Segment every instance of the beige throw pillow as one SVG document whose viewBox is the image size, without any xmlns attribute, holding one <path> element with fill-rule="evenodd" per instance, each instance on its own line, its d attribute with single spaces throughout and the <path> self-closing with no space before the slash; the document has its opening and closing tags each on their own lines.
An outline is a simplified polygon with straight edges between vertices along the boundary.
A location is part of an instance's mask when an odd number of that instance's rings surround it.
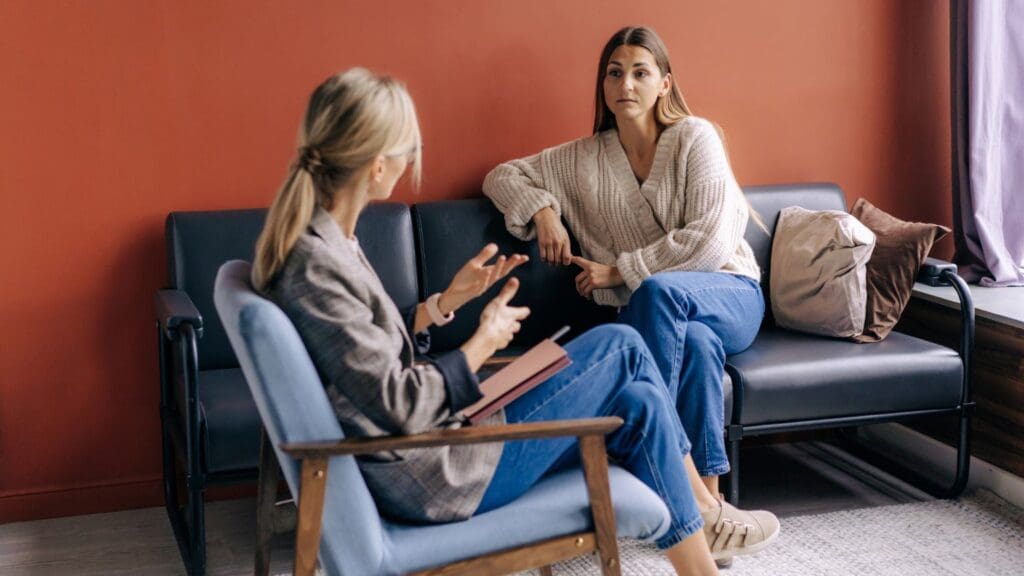
<svg viewBox="0 0 1024 576">
<path fill-rule="evenodd" d="M 781 210 L 772 245 L 770 296 L 773 314 L 777 325 L 802 332 L 835 337 L 851 337 L 861 333 L 864 327 L 866 304 L 866 268 L 875 244 L 875 234 L 850 214 L 842 211 L 810 211 L 797 206 Z"/>
</svg>

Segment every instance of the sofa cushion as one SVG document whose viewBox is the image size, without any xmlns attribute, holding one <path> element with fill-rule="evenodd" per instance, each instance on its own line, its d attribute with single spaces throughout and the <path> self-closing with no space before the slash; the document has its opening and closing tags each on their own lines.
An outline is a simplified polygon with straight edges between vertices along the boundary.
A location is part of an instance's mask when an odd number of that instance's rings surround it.
<svg viewBox="0 0 1024 576">
<path fill-rule="evenodd" d="M 727 426 L 732 424 L 733 406 L 733 385 L 731 375 L 726 371 L 723 375 L 724 416 L 724 424 Z"/>
<path fill-rule="evenodd" d="M 237 368 L 238 363 L 214 308 L 213 299 L 214 280 L 221 264 L 233 258 L 252 262 L 256 242 L 266 216 L 266 209 L 176 212 L 167 217 L 165 229 L 168 251 L 169 287 L 186 291 L 203 318 L 205 335 L 198 341 L 199 369 Z M 369 205 L 359 220 L 356 231 L 361 247 L 380 277 L 385 288 L 400 307 L 418 303 L 418 289 L 412 225 L 408 206 L 396 202 Z"/>
<path fill-rule="evenodd" d="M 423 290 L 422 297 L 444 290 L 458 269 L 489 242 L 497 243 L 501 254 L 524 253 L 531 259 L 511 273 L 521 281 L 519 292 L 511 303 L 516 306 L 528 306 L 532 313 L 511 345 L 524 348 L 550 335 L 566 324 L 571 326 L 570 338 L 600 323 L 614 320 L 615 309 L 596 305 L 576 294 L 573 278 L 580 271 L 577 267 L 552 266 L 541 261 L 536 242 L 522 242 L 507 233 L 503 216 L 488 199 L 477 199 L 431 202 L 413 206 Z M 470 337 L 477 327 L 481 310 L 505 282 L 499 282 L 487 293 L 471 302 L 458 311 L 453 322 L 445 326 L 431 328 L 432 344 L 431 352 L 442 352 L 457 347 Z M 579 249 L 574 244 L 574 250 L 578 255 Z"/>
<path fill-rule="evenodd" d="M 240 368 L 209 370 L 200 372 L 198 382 L 198 392 L 200 408 L 201 450 L 207 472 L 212 473 L 236 470 L 246 470 L 258 467 L 261 432 L 259 415 L 241 369 Z"/>
<path fill-rule="evenodd" d="M 203 318 L 203 337 L 197 341 L 199 370 L 237 367 L 238 363 L 214 308 L 213 297 L 214 280 L 221 264 L 230 259 L 252 260 L 256 238 L 262 229 L 266 214 L 266 209 L 187 212 L 175 212 L 168 215 L 165 224 L 169 287 L 186 292 Z"/>
<path fill-rule="evenodd" d="M 877 413 L 932 409 L 949 409 L 959 405 L 962 382 L 962 363 L 957 353 L 948 348 L 897 332 L 878 344 L 866 346 L 843 340 L 828 339 L 775 329 L 761 331 L 750 349 L 726 359 L 733 380 L 743 391 L 740 424 L 752 425 Z"/>
</svg>

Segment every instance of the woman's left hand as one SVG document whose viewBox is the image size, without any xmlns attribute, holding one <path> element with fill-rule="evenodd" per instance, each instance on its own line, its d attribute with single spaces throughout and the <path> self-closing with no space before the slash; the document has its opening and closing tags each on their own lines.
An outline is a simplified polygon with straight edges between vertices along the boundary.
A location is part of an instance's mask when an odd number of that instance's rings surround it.
<svg viewBox="0 0 1024 576">
<path fill-rule="evenodd" d="M 610 288 L 625 284 L 621 274 L 616 266 L 610 266 L 591 261 L 578 256 L 572 256 L 572 264 L 579 266 L 583 270 L 575 278 L 576 287 L 579 294 L 590 299 L 594 288 Z"/>
<path fill-rule="evenodd" d="M 495 283 L 509 274 L 515 268 L 529 260 L 528 256 L 520 254 L 515 254 L 510 257 L 502 255 L 497 258 L 493 264 L 486 263 L 498 253 L 498 245 L 491 243 L 483 248 L 479 253 L 468 261 L 456 274 L 448 287 L 442 295 L 439 307 L 443 313 L 453 312 L 469 301 L 483 294 Z"/>
</svg>

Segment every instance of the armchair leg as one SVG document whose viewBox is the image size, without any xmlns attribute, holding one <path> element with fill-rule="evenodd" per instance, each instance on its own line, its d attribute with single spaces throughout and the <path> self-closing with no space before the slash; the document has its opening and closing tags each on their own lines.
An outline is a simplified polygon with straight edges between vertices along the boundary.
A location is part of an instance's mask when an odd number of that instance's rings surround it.
<svg viewBox="0 0 1024 576">
<path fill-rule="evenodd" d="M 303 461 L 302 465 L 295 547 L 295 555 L 294 574 L 298 576 L 314 576 L 321 532 L 322 514 L 327 481 L 328 463 L 327 458 L 308 458 Z"/>
<path fill-rule="evenodd" d="M 553 573 L 552 568 L 550 565 L 546 565 L 539 568 L 539 572 L 540 576 L 553 576 Z"/>
<path fill-rule="evenodd" d="M 270 571 L 271 551 L 271 543 L 275 525 L 275 505 L 279 483 L 278 466 L 274 451 L 265 430 L 263 430 L 260 452 L 259 479 L 257 498 L 255 567 L 254 572 L 255 576 L 268 576 Z"/>
<path fill-rule="evenodd" d="M 604 437 L 599 435 L 588 435 L 579 438 L 582 463 L 594 522 L 598 558 L 603 576 L 620 576 L 619 555 L 616 538 L 616 523 L 610 493 L 607 458 Z"/>
</svg>

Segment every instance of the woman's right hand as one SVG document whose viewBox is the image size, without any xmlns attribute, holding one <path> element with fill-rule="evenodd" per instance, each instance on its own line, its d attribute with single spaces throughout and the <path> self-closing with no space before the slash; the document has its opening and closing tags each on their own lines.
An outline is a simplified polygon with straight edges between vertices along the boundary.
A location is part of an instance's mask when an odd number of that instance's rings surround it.
<svg viewBox="0 0 1024 576">
<path fill-rule="evenodd" d="M 536 228 L 541 257 L 543 261 L 555 264 L 569 265 L 572 258 L 569 235 L 559 217 L 551 207 L 545 207 L 535 213 L 532 219 Z"/>
<path fill-rule="evenodd" d="M 475 372 L 497 351 L 506 348 L 521 327 L 521 322 L 530 315 L 529 307 L 514 307 L 507 305 L 517 292 L 519 285 L 518 279 L 512 277 L 505 284 L 499 294 L 486 305 L 481 314 L 479 327 L 472 337 L 461 347 L 471 370 Z"/>
</svg>

